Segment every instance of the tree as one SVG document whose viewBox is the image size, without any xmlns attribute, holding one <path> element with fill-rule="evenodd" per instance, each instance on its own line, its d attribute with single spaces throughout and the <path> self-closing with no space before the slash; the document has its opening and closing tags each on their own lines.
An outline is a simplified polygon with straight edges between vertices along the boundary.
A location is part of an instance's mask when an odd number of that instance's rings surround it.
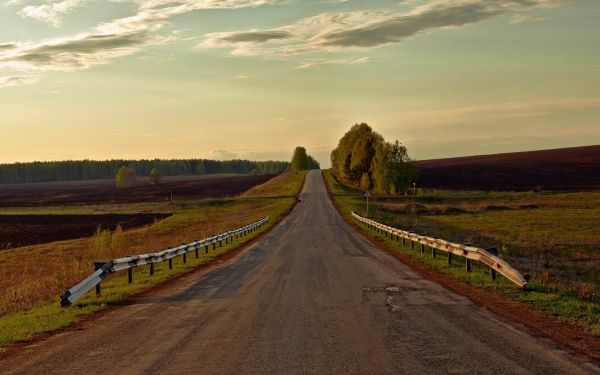
<svg viewBox="0 0 600 375">
<path fill-rule="evenodd" d="M 388 167 L 388 163 L 387 156 L 389 144 L 385 142 L 375 144 L 375 151 L 370 170 L 372 178 L 373 188 L 376 193 L 389 193 L 391 185 L 391 172 Z"/>
<path fill-rule="evenodd" d="M 320 169 L 320 165 L 316 159 L 315 159 L 310 155 L 308 155 L 308 169 L 312 170 L 315 169 Z"/>
<path fill-rule="evenodd" d="M 151 171 L 149 176 L 151 185 L 152 184 L 156 184 L 160 183 L 161 178 L 161 174 L 160 173 L 156 167 L 154 167 Z"/>
<path fill-rule="evenodd" d="M 376 193 L 385 194 L 394 194 L 406 191 L 417 178 L 417 165 L 408 157 L 407 148 L 397 141 L 393 143 L 386 142 L 382 136 L 374 131 L 365 123 L 353 125 L 340 140 L 336 149 L 332 151 L 331 156 L 332 168 L 341 181 L 347 184 L 363 190 L 373 189 Z"/>
<path fill-rule="evenodd" d="M 387 161 L 387 167 L 390 171 L 391 186 L 395 190 L 390 192 L 392 193 L 404 192 L 411 187 L 413 183 L 417 180 L 418 174 L 417 164 L 409 158 L 407 148 L 396 140 L 394 144 L 388 144 Z"/>
<path fill-rule="evenodd" d="M 305 148 L 299 146 L 295 148 L 292 159 L 291 164 L 291 169 L 294 171 L 307 170 L 308 168 L 308 156 Z"/>
<path fill-rule="evenodd" d="M 129 187 L 135 185 L 136 181 L 136 172 L 133 167 L 129 167 L 121 166 L 118 171 L 116 177 L 116 185 L 118 188 Z"/>
<path fill-rule="evenodd" d="M 362 191 L 366 192 L 370 190 L 371 188 L 371 181 L 368 173 L 364 172 L 360 182 L 360 187 Z"/>
<path fill-rule="evenodd" d="M 295 171 L 316 169 L 320 169 L 320 165 L 312 156 L 308 155 L 305 148 L 300 146 L 295 148 L 292 158 L 291 165 L 291 170 Z"/>
</svg>

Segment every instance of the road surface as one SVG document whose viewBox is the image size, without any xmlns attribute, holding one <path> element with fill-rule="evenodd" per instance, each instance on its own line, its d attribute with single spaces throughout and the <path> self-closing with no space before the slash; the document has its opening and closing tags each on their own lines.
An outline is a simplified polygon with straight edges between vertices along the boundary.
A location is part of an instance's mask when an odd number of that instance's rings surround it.
<svg viewBox="0 0 600 375">
<path fill-rule="evenodd" d="M 151 296 L 124 307 L 116 309 L 86 323 L 79 329 L 52 336 L 25 349 L 0 364 L 0 373 L 31 374 L 143 374 L 459 374 L 581 374 L 600 373 L 597 368 L 558 349 L 550 342 L 532 337 L 458 295 L 422 278 L 407 267 L 364 240 L 343 221 L 328 198 L 320 172 L 310 172 L 299 203 L 290 216 L 261 240 L 233 259 L 215 268 L 192 274 Z"/>
</svg>

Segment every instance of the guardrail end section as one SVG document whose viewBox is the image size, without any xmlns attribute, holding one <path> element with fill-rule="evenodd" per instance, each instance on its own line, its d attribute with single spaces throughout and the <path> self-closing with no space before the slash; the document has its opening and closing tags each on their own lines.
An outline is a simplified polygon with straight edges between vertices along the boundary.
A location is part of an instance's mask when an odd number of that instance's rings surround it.
<svg viewBox="0 0 600 375">
<path fill-rule="evenodd" d="M 61 307 L 67 307 L 72 305 L 72 302 L 68 299 L 71 295 L 70 291 L 67 291 L 60 297 L 61 299 L 60 303 Z"/>
</svg>

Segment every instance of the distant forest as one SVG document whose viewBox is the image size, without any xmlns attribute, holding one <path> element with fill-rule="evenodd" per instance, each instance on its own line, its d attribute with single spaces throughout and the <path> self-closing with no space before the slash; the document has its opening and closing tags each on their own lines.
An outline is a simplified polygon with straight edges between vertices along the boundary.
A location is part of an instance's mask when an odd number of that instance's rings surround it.
<svg viewBox="0 0 600 375">
<path fill-rule="evenodd" d="M 118 159 L 114 160 L 96 161 L 92 160 L 70 161 L 33 162 L 24 163 L 0 164 L 0 184 L 79 180 L 113 179 L 121 166 L 128 166 L 134 168 L 138 176 L 149 176 L 152 169 L 156 167 L 162 176 L 197 175 L 227 173 L 262 175 L 269 174 L 280 174 L 289 168 L 290 163 L 281 161 L 260 161 L 238 160 L 221 161 L 200 159 L 142 160 L 125 160 Z"/>
</svg>

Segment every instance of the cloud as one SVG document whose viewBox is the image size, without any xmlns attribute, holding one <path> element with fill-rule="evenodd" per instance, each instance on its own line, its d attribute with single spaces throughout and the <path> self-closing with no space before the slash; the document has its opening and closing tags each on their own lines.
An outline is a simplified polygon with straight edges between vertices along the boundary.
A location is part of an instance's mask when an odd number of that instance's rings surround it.
<svg viewBox="0 0 600 375">
<path fill-rule="evenodd" d="M 0 78 L 0 88 L 9 87 L 14 86 L 27 85 L 35 83 L 39 80 L 37 77 L 31 76 L 5 76 Z"/>
<path fill-rule="evenodd" d="M 373 60 L 371 57 L 361 57 L 363 58 L 349 59 L 311 59 L 302 61 L 296 68 L 301 69 L 315 68 L 328 65 L 348 65 L 363 64 Z"/>
<path fill-rule="evenodd" d="M 541 21 L 545 19 L 544 18 L 539 16 L 532 16 L 524 14 L 517 14 L 512 17 L 512 18 L 510 22 L 512 24 L 519 24 L 529 22 Z"/>
<path fill-rule="evenodd" d="M 304 19 L 296 23 L 273 29 L 214 33 L 206 34 L 203 40 L 198 46 L 202 48 L 227 47 L 232 49 L 231 53 L 235 55 L 263 55 L 282 56 L 303 53 L 312 53 L 325 51 L 334 52 L 356 49 L 368 49 L 392 43 L 399 43 L 406 39 L 436 28 L 462 27 L 506 14 L 524 11 L 535 8 L 561 5 L 572 0 L 510 0 L 500 1 L 478 0 L 437 0 L 418 7 L 407 13 L 364 11 L 358 11 L 346 13 L 326 13 Z M 279 36 L 269 38 L 260 36 Z"/>
<path fill-rule="evenodd" d="M 90 31 L 67 37 L 47 40 L 38 42 L 10 43 L 0 44 L 0 67 L 6 67 L 22 71 L 31 70 L 48 70 L 69 71 L 85 69 L 98 64 L 106 64 L 116 58 L 132 54 L 144 47 L 168 42 L 176 39 L 177 34 L 161 35 L 158 32 L 173 16 L 203 9 L 229 9 L 245 7 L 252 7 L 268 4 L 274 4 L 280 0 L 196 0 L 174 1 L 151 0 L 149 1 L 136 1 L 141 7 L 135 15 L 101 23 Z"/>
<path fill-rule="evenodd" d="M 236 153 L 225 150 L 214 150 L 209 154 L 208 158 L 214 160 L 232 160 L 239 159 L 239 155 Z"/>
<path fill-rule="evenodd" d="M 221 38 L 217 39 L 225 43 L 263 43 L 272 40 L 276 40 L 287 39 L 292 36 L 290 33 L 283 30 L 272 30 L 270 31 L 252 31 L 241 33 L 234 33 L 223 35 Z"/>
<path fill-rule="evenodd" d="M 63 16 L 70 12 L 75 8 L 79 6 L 87 0 L 64 0 L 62 1 L 54 2 L 38 5 L 30 5 L 23 8 L 19 13 L 23 17 L 28 17 L 36 19 L 40 21 L 48 23 L 56 27 L 60 25 Z"/>
<path fill-rule="evenodd" d="M 23 44 L 6 52 L 0 52 L 0 65 L 18 70 L 49 70 L 70 71 L 88 68 L 93 65 L 106 63 L 117 57 L 128 55 L 137 51 L 140 47 L 154 43 L 158 43 L 159 39 L 152 39 L 146 31 L 141 30 L 128 33 L 118 34 L 108 34 L 88 33 L 82 34 L 69 38 L 52 40 L 34 44 Z"/>
</svg>

